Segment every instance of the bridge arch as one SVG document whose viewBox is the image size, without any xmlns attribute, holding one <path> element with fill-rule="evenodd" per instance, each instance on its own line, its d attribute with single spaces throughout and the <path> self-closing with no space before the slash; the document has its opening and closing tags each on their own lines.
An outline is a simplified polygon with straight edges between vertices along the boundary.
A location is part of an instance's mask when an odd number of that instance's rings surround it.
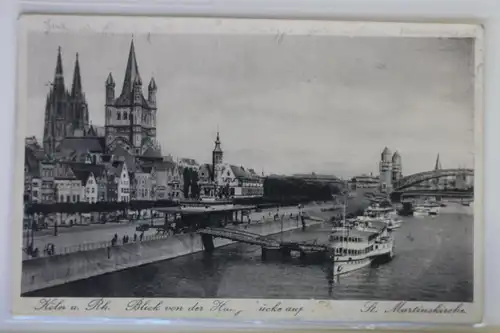
<svg viewBox="0 0 500 333">
<path fill-rule="evenodd" d="M 405 189 L 415 185 L 424 181 L 445 177 L 466 175 L 467 176 L 474 176 L 474 171 L 471 169 L 441 169 L 437 170 L 429 171 L 418 173 L 404 177 L 394 183 L 393 188 L 393 192 L 399 192 Z"/>
</svg>

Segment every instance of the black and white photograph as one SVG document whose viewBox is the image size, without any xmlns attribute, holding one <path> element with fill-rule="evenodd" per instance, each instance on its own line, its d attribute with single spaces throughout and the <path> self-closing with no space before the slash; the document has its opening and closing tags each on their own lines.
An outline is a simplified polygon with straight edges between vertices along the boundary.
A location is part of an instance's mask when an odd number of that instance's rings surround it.
<svg viewBox="0 0 500 333">
<path fill-rule="evenodd" d="M 474 33 L 410 35 L 353 33 L 327 33 L 321 29 L 273 29 L 282 22 L 254 33 L 259 21 L 235 19 L 235 30 L 223 20 L 206 19 L 209 23 L 190 30 L 189 23 L 138 27 L 140 17 L 105 30 L 99 23 L 89 30 L 74 28 L 84 19 L 52 18 L 25 30 L 19 66 L 20 131 L 23 141 L 16 153 L 24 167 L 21 211 L 17 211 L 15 245 L 20 300 L 36 300 L 31 310 L 62 310 L 73 307 L 68 299 L 126 300 L 116 312 L 159 309 L 196 312 L 196 306 L 212 311 L 202 300 L 212 299 L 218 311 L 236 315 L 247 308 L 232 308 L 226 300 L 265 300 L 256 307 L 256 317 L 289 311 L 298 318 L 307 318 L 306 302 L 360 301 L 354 317 L 371 312 L 398 314 L 467 314 L 466 305 L 477 304 L 480 277 L 478 209 L 479 163 L 477 78 L 478 52 Z M 292 300 L 290 308 L 275 300 Z M 375 309 L 388 300 L 387 308 Z"/>
</svg>

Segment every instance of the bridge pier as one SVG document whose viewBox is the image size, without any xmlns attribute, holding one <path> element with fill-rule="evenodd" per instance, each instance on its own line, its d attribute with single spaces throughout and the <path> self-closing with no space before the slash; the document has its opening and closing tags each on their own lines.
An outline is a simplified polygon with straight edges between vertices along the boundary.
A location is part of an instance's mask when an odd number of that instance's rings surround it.
<svg viewBox="0 0 500 333">
<path fill-rule="evenodd" d="M 291 257 L 291 249 L 288 247 L 282 247 L 280 250 L 281 254 L 283 258 L 287 258 Z"/>
<path fill-rule="evenodd" d="M 212 253 L 213 252 L 215 248 L 214 244 L 213 237 L 212 235 L 205 234 L 201 234 L 201 239 L 205 252 L 210 253 Z"/>
</svg>

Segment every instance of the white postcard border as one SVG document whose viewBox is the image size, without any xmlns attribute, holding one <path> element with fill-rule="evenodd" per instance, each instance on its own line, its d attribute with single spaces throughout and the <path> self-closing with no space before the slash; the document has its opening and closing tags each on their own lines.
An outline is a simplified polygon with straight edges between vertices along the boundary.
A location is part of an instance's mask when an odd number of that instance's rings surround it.
<svg viewBox="0 0 500 333">
<path fill-rule="evenodd" d="M 458 324 L 481 323 L 483 311 L 483 255 L 484 251 L 483 232 L 484 227 L 483 214 L 484 175 L 483 152 L 484 147 L 483 136 L 483 29 L 480 25 L 457 24 L 349 22 L 310 20 L 199 18 L 181 18 L 49 15 L 25 15 L 19 21 L 18 85 L 15 141 L 15 179 L 12 221 L 12 267 L 13 315 L 63 316 L 74 317 L 100 317 L 182 319 L 213 319 L 273 321 L 278 320 L 336 322 L 406 322 Z M 475 111 L 474 115 L 475 147 L 474 254 L 474 303 L 455 303 L 384 301 L 292 300 L 258 299 L 201 299 L 167 298 L 144 299 L 120 298 L 98 299 L 72 298 L 34 298 L 20 297 L 21 283 L 22 214 L 23 210 L 23 174 L 25 125 L 29 116 L 26 101 L 27 97 L 24 85 L 28 77 L 27 68 L 27 36 L 29 31 L 41 31 L 47 33 L 79 33 L 140 34 L 145 33 L 206 34 L 237 34 L 314 35 L 382 37 L 414 37 L 475 38 Z M 50 310 L 43 306 L 49 299 L 55 308 Z"/>
</svg>

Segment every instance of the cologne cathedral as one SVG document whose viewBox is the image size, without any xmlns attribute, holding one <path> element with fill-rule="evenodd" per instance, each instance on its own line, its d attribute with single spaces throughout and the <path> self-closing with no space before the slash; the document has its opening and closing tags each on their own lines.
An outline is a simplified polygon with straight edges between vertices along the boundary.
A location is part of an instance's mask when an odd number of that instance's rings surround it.
<svg viewBox="0 0 500 333">
<path fill-rule="evenodd" d="M 147 97 L 144 96 L 141 76 L 139 70 L 135 52 L 134 42 L 131 41 L 121 92 L 115 98 L 115 80 L 110 72 L 105 82 L 105 125 L 102 132 L 89 124 L 89 118 L 88 105 L 83 91 L 78 54 L 76 56 L 71 91 L 65 87 L 61 51 L 59 47 L 54 78 L 46 101 L 43 142 L 44 151 L 51 156 L 66 150 L 67 142 L 72 141 L 78 137 L 78 142 L 93 141 L 99 137 L 102 148 L 101 154 L 116 155 L 126 155 L 131 160 L 144 159 L 148 161 L 161 159 L 161 150 L 156 138 L 156 125 L 157 119 L 156 96 L 157 88 L 154 78 L 151 78 L 147 88 Z"/>
<path fill-rule="evenodd" d="M 88 106 L 82 88 L 79 60 L 77 52 L 74 68 L 72 87 L 70 91 L 66 89 L 61 56 L 61 49 L 59 48 L 58 52 L 54 79 L 51 83 L 51 87 L 46 99 L 43 142 L 43 147 L 46 153 L 53 154 L 58 151 L 64 138 L 73 136 L 76 130 L 87 131 L 89 126 L 89 121 Z"/>
</svg>

